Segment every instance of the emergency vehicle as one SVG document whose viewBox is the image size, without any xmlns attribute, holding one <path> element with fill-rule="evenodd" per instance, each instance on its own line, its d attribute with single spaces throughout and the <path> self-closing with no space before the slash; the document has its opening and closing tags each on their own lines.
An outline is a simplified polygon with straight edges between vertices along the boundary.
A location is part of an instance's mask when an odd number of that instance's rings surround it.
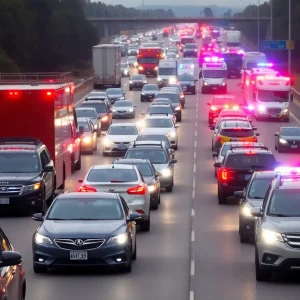
<svg viewBox="0 0 300 300">
<path fill-rule="evenodd" d="M 256 67 L 259 64 L 267 63 L 267 58 L 265 54 L 260 52 L 245 52 L 243 58 L 243 70 L 249 70 Z"/>
<path fill-rule="evenodd" d="M 0 126 L 1 130 L 0 137 L 30 137 L 40 139 L 48 148 L 55 164 L 56 176 L 56 189 L 63 188 L 65 180 L 71 173 L 73 168 L 78 171 L 81 167 L 80 144 L 80 137 L 76 134 L 77 123 L 73 99 L 74 93 L 74 87 L 71 73 L 44 73 L 34 74 L 29 73 L 25 74 L 0 74 L 0 88 L 1 110 Z"/>
<path fill-rule="evenodd" d="M 225 94 L 227 93 L 227 66 L 223 59 L 218 57 L 205 57 L 203 65 L 202 70 L 199 75 L 200 80 L 202 77 L 202 93 L 205 94 L 209 91 L 220 91 Z"/>
<path fill-rule="evenodd" d="M 248 108 L 253 111 L 253 113 L 257 120 L 265 118 L 273 118 L 280 119 L 285 121 L 289 121 L 289 105 L 293 100 L 293 96 L 291 93 L 290 78 L 277 75 L 266 75 L 256 76 L 256 81 L 253 85 L 251 81 L 248 86 L 246 83 L 244 90 L 245 100 L 248 104 Z"/>
<path fill-rule="evenodd" d="M 158 66 L 160 59 L 164 59 L 164 50 L 160 47 L 152 47 L 144 46 L 140 48 L 139 47 L 139 52 L 137 57 L 138 69 L 138 73 L 141 74 L 157 76 Z"/>
</svg>

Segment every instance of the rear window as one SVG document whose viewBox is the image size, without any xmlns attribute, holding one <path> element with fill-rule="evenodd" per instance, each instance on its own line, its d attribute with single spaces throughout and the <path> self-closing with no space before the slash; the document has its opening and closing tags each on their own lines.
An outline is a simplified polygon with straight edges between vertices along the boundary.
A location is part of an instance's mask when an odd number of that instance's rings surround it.
<svg viewBox="0 0 300 300">
<path fill-rule="evenodd" d="M 236 138 L 243 137 L 249 137 L 254 136 L 254 131 L 251 129 L 221 129 L 220 131 L 220 135 L 228 137 L 238 137 Z"/>
<path fill-rule="evenodd" d="M 131 163 L 133 164 L 127 163 L 130 165 L 135 165 L 138 169 L 143 177 L 152 176 L 153 176 L 153 172 L 152 169 L 148 163 Z M 126 164 L 126 162 L 122 163 L 120 164 Z"/>
<path fill-rule="evenodd" d="M 92 182 L 134 182 L 138 181 L 138 177 L 135 169 L 121 169 L 117 168 L 115 169 L 92 169 L 88 175 L 87 180 L 87 181 Z"/>
<path fill-rule="evenodd" d="M 171 107 L 155 107 L 151 106 L 153 107 L 149 107 L 147 111 L 147 114 L 173 114 L 173 111 Z"/>
<path fill-rule="evenodd" d="M 125 156 L 125 158 L 139 159 L 147 159 L 153 164 L 164 164 L 168 163 L 168 158 L 166 154 L 165 150 L 157 149 L 149 149 L 141 147 L 142 148 L 136 149 L 138 148 L 128 150 Z"/>
<path fill-rule="evenodd" d="M 275 158 L 272 154 L 254 153 L 254 151 L 253 150 L 252 154 L 242 153 L 238 153 L 230 154 L 228 155 L 224 164 L 224 167 L 232 168 L 237 169 L 258 169 L 273 170 L 276 166 L 276 162 Z"/>
<path fill-rule="evenodd" d="M 86 110 L 78 109 L 77 111 L 76 109 L 76 114 L 78 118 L 82 117 L 91 118 L 97 118 L 97 116 L 94 110 Z"/>
<path fill-rule="evenodd" d="M 105 104 L 103 103 L 92 103 L 84 102 L 83 104 L 82 102 L 82 107 L 91 107 L 95 108 L 98 113 L 105 113 L 107 112 L 107 108 Z"/>
<path fill-rule="evenodd" d="M 108 131 L 107 135 L 123 135 L 121 136 L 128 135 L 138 135 L 138 131 L 136 127 L 134 126 L 111 126 Z"/>
<path fill-rule="evenodd" d="M 169 100 L 173 103 L 181 102 L 180 101 L 179 97 L 177 93 L 159 93 L 156 98 L 158 99 L 161 98 L 166 98 L 171 99 Z"/>
<path fill-rule="evenodd" d="M 137 137 L 136 141 L 161 141 L 165 143 L 168 147 L 169 149 L 171 146 L 169 140 L 167 137 L 168 136 L 162 135 L 141 135 Z"/>
</svg>

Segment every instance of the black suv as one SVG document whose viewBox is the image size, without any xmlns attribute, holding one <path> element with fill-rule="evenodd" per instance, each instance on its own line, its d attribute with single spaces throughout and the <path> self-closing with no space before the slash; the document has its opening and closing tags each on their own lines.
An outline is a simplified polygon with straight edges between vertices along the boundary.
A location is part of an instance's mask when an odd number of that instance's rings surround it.
<svg viewBox="0 0 300 300">
<path fill-rule="evenodd" d="M 145 182 L 148 186 L 148 187 L 150 194 L 150 208 L 154 210 L 157 210 L 160 202 L 160 179 L 152 163 L 147 159 L 118 159 L 113 162 L 113 164 L 120 164 L 133 165 L 137 167 L 141 174 Z"/>
<path fill-rule="evenodd" d="M 17 208 L 24 209 L 33 208 L 38 211 L 46 212 L 47 206 L 47 201 L 52 202 L 55 192 L 55 171 L 53 161 L 46 146 L 39 139 L 33 138 L 17 138 L 0 138 L 0 204 L 1 208 Z"/>
<path fill-rule="evenodd" d="M 249 148 L 241 146 L 232 147 L 227 153 L 222 163 L 217 162 L 213 165 L 218 169 L 217 173 L 218 187 L 218 196 L 219 204 L 226 204 L 227 198 L 234 195 L 234 192 L 242 190 L 246 187 L 253 173 L 254 172 L 260 170 L 274 170 L 278 164 L 272 152 L 266 147 Z"/>
</svg>

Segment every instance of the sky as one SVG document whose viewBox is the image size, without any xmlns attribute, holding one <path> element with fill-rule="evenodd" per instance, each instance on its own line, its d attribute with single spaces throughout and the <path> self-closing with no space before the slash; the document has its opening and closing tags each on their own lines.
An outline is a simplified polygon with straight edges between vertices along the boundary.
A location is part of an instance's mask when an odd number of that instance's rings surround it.
<svg viewBox="0 0 300 300">
<path fill-rule="evenodd" d="M 128 7 L 133 6 L 131 7 L 139 6 L 141 5 L 143 1 L 145 6 L 150 5 L 186 5 L 197 5 L 201 6 L 208 5 L 228 6 L 235 7 L 239 8 L 244 7 L 250 4 L 257 4 L 259 0 L 125 0 L 104 0 L 100 1 L 103 2 L 107 4 L 113 4 L 111 5 L 121 4 Z M 265 0 L 260 0 L 262 4 Z"/>
</svg>

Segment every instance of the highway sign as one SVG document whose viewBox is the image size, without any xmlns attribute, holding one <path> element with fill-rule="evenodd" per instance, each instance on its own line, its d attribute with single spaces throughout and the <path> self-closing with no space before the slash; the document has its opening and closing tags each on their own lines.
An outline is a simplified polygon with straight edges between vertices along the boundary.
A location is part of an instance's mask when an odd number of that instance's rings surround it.
<svg viewBox="0 0 300 300">
<path fill-rule="evenodd" d="M 262 49 L 267 50 L 286 50 L 288 48 L 287 45 L 287 41 L 285 40 L 265 40 L 267 41 L 262 41 Z"/>
</svg>

